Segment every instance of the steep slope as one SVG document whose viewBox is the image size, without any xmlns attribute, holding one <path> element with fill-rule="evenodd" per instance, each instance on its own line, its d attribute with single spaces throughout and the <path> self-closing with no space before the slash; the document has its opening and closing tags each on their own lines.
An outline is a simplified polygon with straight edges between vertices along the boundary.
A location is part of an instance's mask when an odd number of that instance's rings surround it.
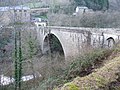
<svg viewBox="0 0 120 90">
<path fill-rule="evenodd" d="M 108 60 L 107 64 L 106 62 L 104 66 L 99 69 L 96 69 L 95 72 L 94 72 L 87 76 L 83 77 L 79 77 L 75 78 L 72 82 L 66 84 L 61 88 L 55 90 L 120 90 L 120 56 L 118 56 L 113 59 L 112 60 Z"/>
</svg>

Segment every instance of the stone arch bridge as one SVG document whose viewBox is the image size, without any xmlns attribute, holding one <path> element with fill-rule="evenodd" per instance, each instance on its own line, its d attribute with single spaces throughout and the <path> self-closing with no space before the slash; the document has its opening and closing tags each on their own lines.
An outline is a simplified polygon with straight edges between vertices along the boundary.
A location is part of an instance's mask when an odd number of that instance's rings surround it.
<svg viewBox="0 0 120 90">
<path fill-rule="evenodd" d="M 119 29 L 111 28 L 92 28 L 76 27 L 68 27 L 52 26 L 49 26 L 45 27 L 37 27 L 37 37 L 40 43 L 40 44 L 43 54 L 47 49 L 48 48 L 44 46 L 46 46 L 45 42 L 45 38 L 46 38 L 48 34 L 51 34 L 57 37 L 57 38 L 60 42 L 62 46 L 64 52 L 65 58 L 74 57 L 75 57 L 82 53 L 88 49 L 90 48 L 88 47 L 92 47 L 96 48 L 97 47 L 110 48 L 120 40 L 120 29 L 118 28 Z"/>
</svg>

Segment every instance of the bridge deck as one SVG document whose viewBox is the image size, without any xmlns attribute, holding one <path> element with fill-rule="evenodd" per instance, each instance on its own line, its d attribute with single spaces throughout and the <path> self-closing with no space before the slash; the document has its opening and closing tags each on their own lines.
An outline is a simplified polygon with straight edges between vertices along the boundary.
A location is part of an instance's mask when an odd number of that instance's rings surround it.
<svg viewBox="0 0 120 90">
<path fill-rule="evenodd" d="M 52 30 L 53 29 L 65 31 L 70 32 L 75 32 L 82 33 L 84 31 L 89 31 L 95 33 L 104 33 L 109 34 L 120 35 L 120 28 L 92 28 L 78 27 L 68 27 L 54 26 L 46 26 L 48 27 L 44 27 L 44 28 Z"/>
</svg>

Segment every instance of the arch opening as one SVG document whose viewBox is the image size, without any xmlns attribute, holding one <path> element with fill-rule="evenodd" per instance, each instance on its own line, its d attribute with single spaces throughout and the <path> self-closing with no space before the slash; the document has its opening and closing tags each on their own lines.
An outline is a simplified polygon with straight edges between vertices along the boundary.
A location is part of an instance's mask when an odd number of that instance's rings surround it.
<svg viewBox="0 0 120 90">
<path fill-rule="evenodd" d="M 108 48 L 113 48 L 115 44 L 115 40 L 111 37 L 110 36 L 107 40 L 107 44 Z"/>
<path fill-rule="evenodd" d="M 43 54 L 47 54 L 51 53 L 52 55 L 59 54 L 59 55 L 64 57 L 65 59 L 64 51 L 61 43 L 57 37 L 53 34 L 49 34 L 45 37 L 43 45 Z"/>
</svg>

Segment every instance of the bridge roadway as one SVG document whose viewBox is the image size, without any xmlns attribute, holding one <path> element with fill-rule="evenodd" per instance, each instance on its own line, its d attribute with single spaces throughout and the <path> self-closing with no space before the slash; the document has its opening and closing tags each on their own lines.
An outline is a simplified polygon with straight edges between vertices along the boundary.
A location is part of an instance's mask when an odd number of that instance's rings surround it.
<svg viewBox="0 0 120 90">
<path fill-rule="evenodd" d="M 44 53 L 49 49 L 48 47 L 48 43 L 45 41 L 47 40 L 45 40 L 49 33 L 50 34 L 51 34 L 57 37 L 57 38 L 60 42 L 62 46 L 64 53 L 66 59 L 69 58 L 77 57 L 78 56 L 82 53 L 84 52 L 91 47 L 95 48 L 99 47 L 110 48 L 120 40 L 120 28 L 92 28 L 76 27 L 68 27 L 52 26 L 49 26 L 45 27 L 38 27 L 36 28 L 37 32 L 37 37 L 40 43 L 43 54 Z"/>
</svg>

